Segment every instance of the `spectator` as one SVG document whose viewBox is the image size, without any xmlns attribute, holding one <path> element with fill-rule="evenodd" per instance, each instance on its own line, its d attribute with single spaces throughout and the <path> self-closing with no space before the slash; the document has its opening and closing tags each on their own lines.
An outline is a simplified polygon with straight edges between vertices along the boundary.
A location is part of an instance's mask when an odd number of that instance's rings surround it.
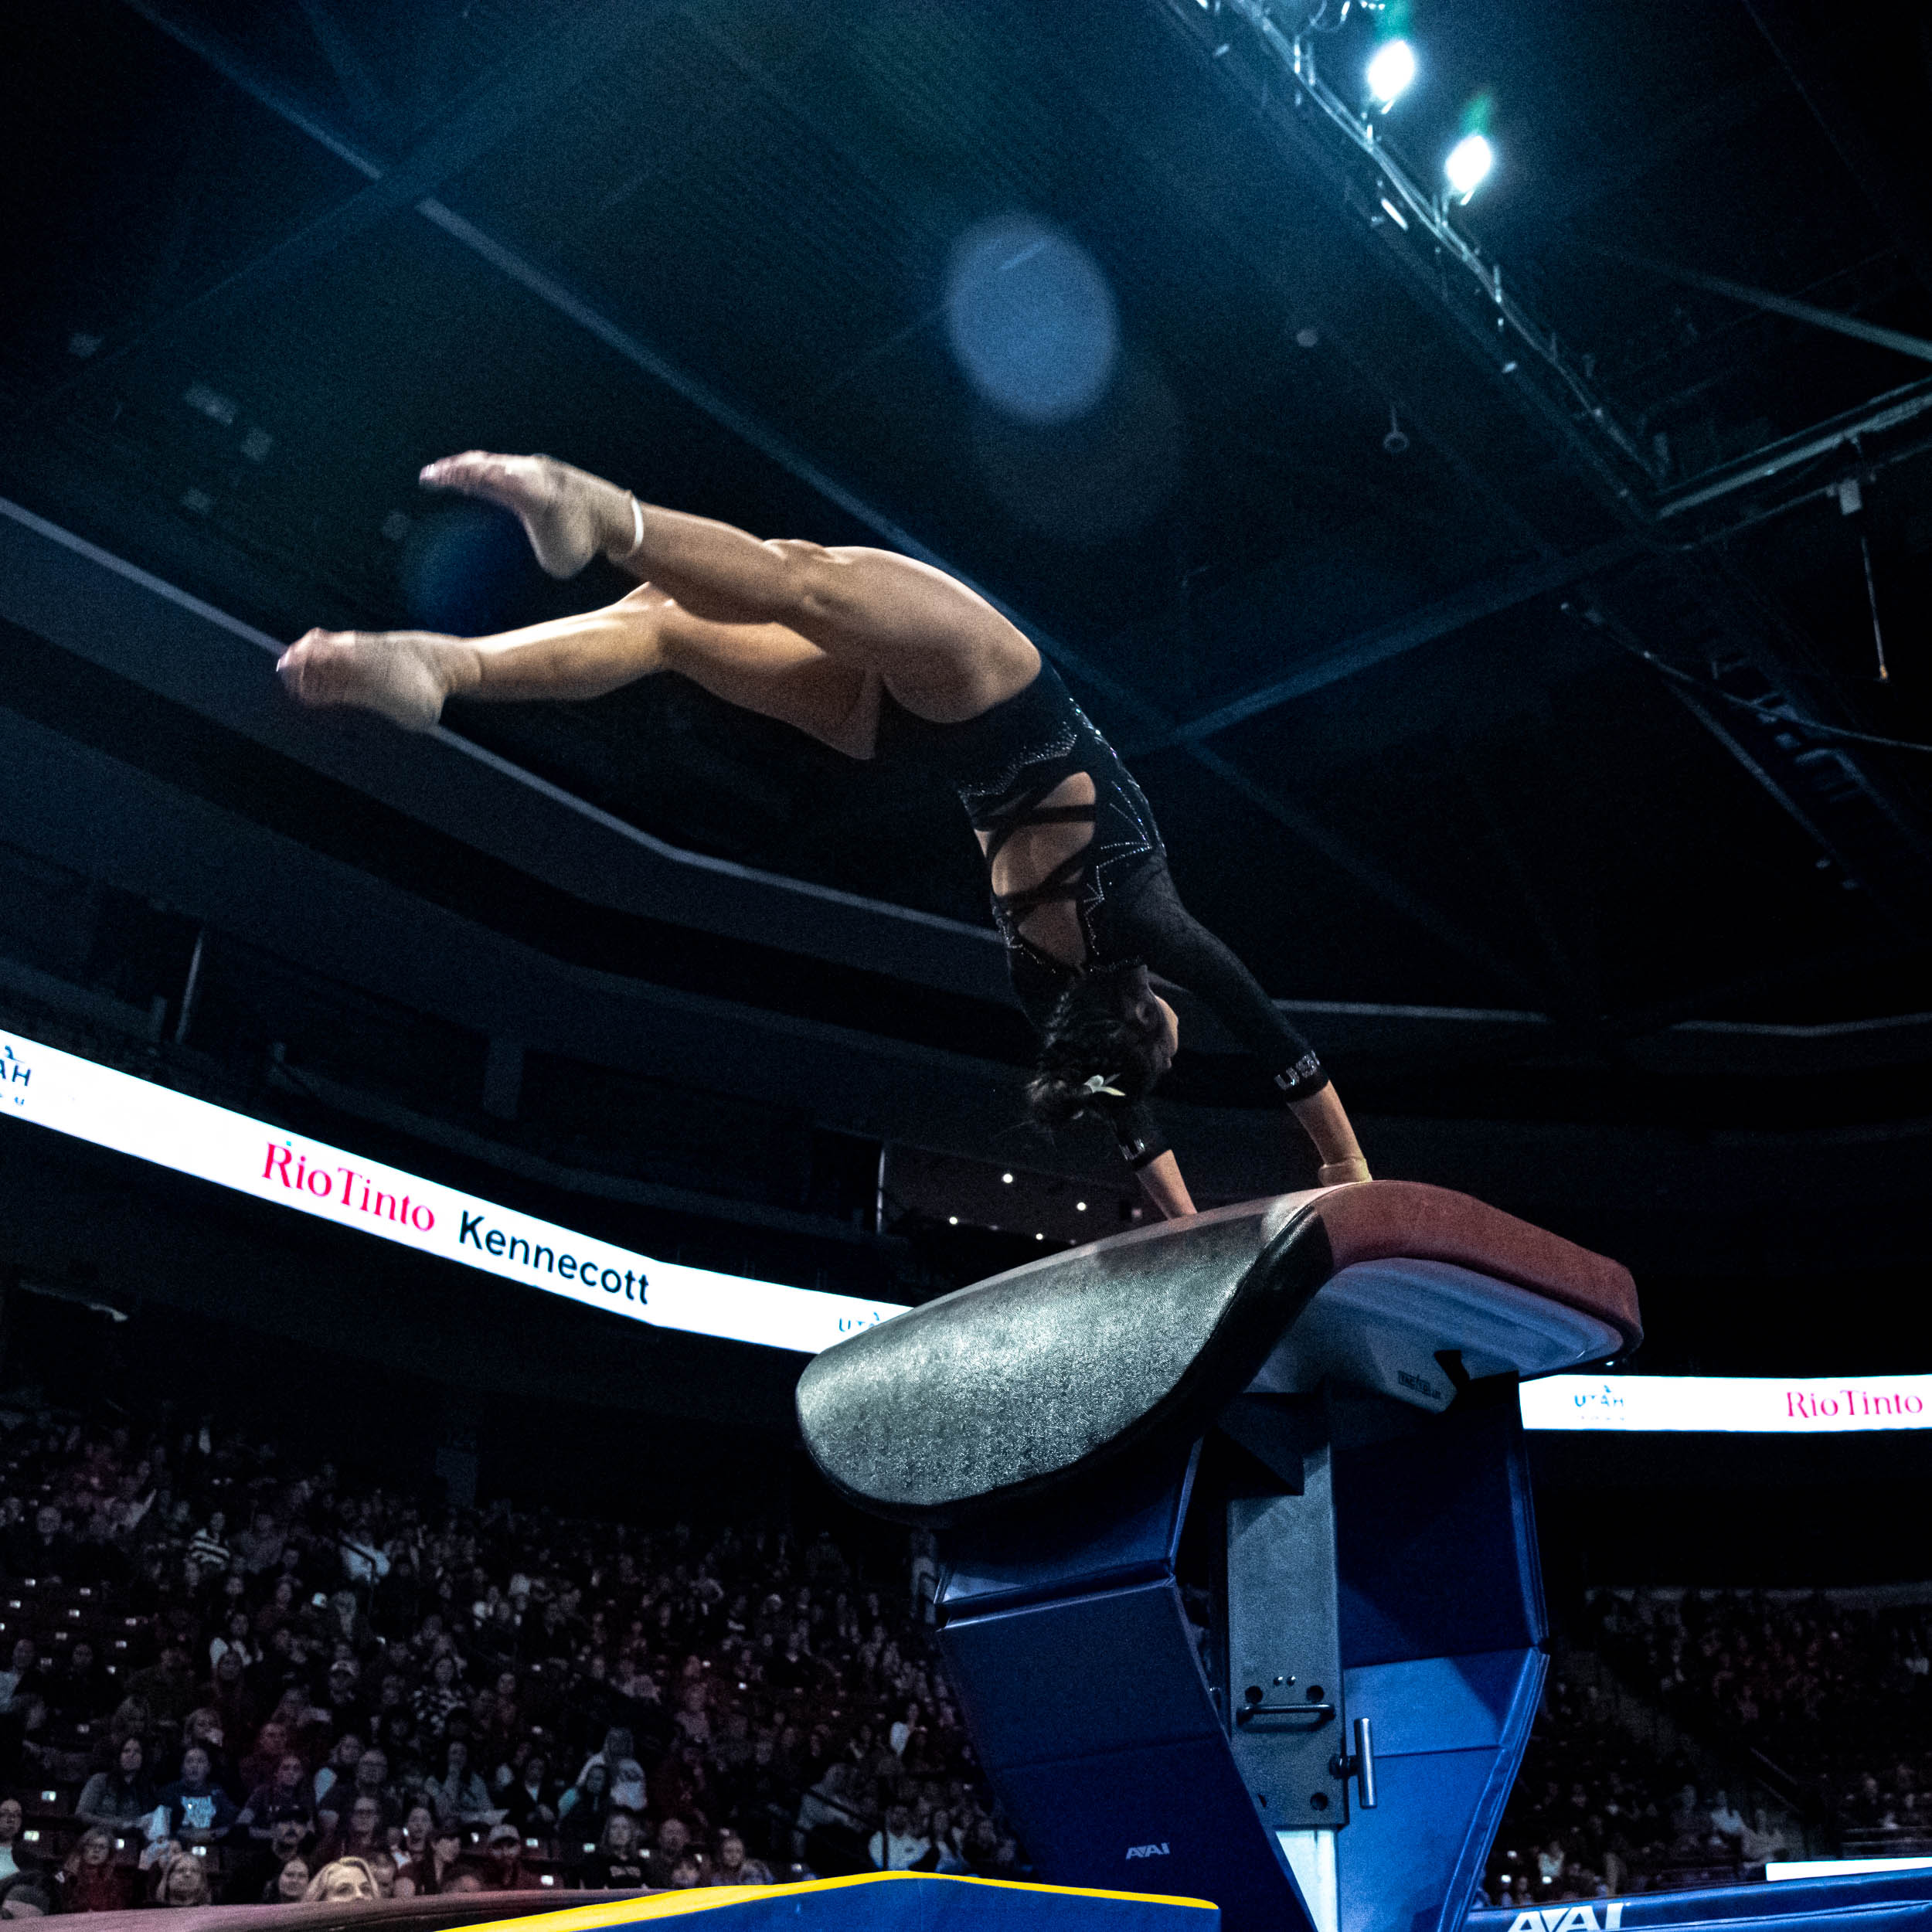
<svg viewBox="0 0 1932 1932">
<path fill-rule="evenodd" d="M 186 1845 L 206 1845 L 227 1832 L 234 1822 L 238 1810 L 223 1788 L 213 1782 L 209 1753 L 199 1744 L 183 1750 L 180 1776 L 156 1794 L 156 1808 L 167 1810 L 172 1835 Z"/>
<path fill-rule="evenodd" d="M 269 1812 L 261 1828 L 264 1835 L 233 1868 L 225 1887 L 224 1903 L 233 1904 L 253 1904 L 276 1902 L 276 1892 L 281 1873 L 291 1859 L 301 1858 L 309 1836 L 309 1821 L 301 1812 L 292 1809 Z M 302 1883 L 305 1886 L 309 1870 L 304 1866 Z"/>
<path fill-rule="evenodd" d="M 258 1902 L 264 1903 L 299 1903 L 304 1902 L 312 1875 L 309 1862 L 305 1856 L 298 1852 L 283 1865 Z"/>
<path fill-rule="evenodd" d="M 509 1787 L 498 1794 L 507 1819 L 526 1835 L 547 1835 L 558 1823 L 556 1795 L 548 1775 L 547 1761 L 540 1755 L 532 1752 L 527 1756 Z"/>
<path fill-rule="evenodd" d="M 272 1782 L 252 1791 L 236 1821 L 238 1826 L 245 1827 L 251 1838 L 264 1842 L 271 1836 L 274 1820 L 292 1815 L 301 1820 L 305 1832 L 315 1825 L 315 1808 L 309 1796 L 308 1772 L 302 1759 L 291 1751 L 282 1755 Z"/>
<path fill-rule="evenodd" d="M 474 1826 L 491 1821 L 494 1810 L 487 1787 L 480 1776 L 470 1767 L 468 1747 L 461 1739 L 451 1738 L 444 1749 L 444 1777 L 428 1782 L 423 1788 L 442 1821 Z"/>
<path fill-rule="evenodd" d="M 273 1570 L 279 1560 L 284 1545 L 283 1532 L 271 1510 L 259 1508 L 255 1512 L 250 1526 L 240 1532 L 233 1540 L 233 1552 L 244 1576 L 257 1577 Z"/>
<path fill-rule="evenodd" d="M 21 1838 L 24 1824 L 24 1811 L 19 1799 L 10 1796 L 0 1799 L 0 1883 L 4 1883 L 22 1873 L 38 1869 L 39 1861 L 29 1854 Z"/>
<path fill-rule="evenodd" d="M 955 1876 L 968 1873 L 971 1870 L 964 1856 L 961 1834 L 954 1825 L 950 1811 L 942 1807 L 934 1811 L 928 1832 L 937 1856 L 930 1869 L 942 1875 Z"/>
<path fill-rule="evenodd" d="M 386 1846 L 380 1801 L 373 1794 L 358 1791 L 339 1821 L 338 1829 L 326 1837 L 317 1848 L 316 1857 L 324 1865 L 348 1857 L 367 1860 L 374 1851 Z"/>
<path fill-rule="evenodd" d="M 577 1881 L 583 1889 L 619 1890 L 644 1889 L 648 1883 L 648 1865 L 638 1821 L 628 1812 L 618 1811 L 610 1814 L 596 1852 L 580 1868 Z"/>
<path fill-rule="evenodd" d="M 259 1662 L 263 1653 L 254 1639 L 253 1620 L 245 1609 L 236 1609 L 228 1614 L 223 1631 L 210 1640 L 209 1649 L 211 1675 L 225 1654 L 232 1650 L 238 1654 L 243 1668 Z"/>
<path fill-rule="evenodd" d="M 413 1716 L 426 1734 L 440 1738 L 451 1713 L 461 1707 L 464 1699 L 456 1684 L 457 1661 L 453 1653 L 446 1651 L 434 1658 L 427 1682 L 417 1690 L 413 1701 Z"/>
<path fill-rule="evenodd" d="M 250 1790 L 272 1784 L 284 1757 L 290 1752 L 291 1740 L 288 1726 L 273 1718 L 258 1728 L 254 1749 L 242 1760 L 239 1768 L 243 1784 Z"/>
<path fill-rule="evenodd" d="M 406 1869 L 419 1895 L 438 1895 L 454 1889 L 454 1879 L 461 1868 L 462 1843 L 461 1832 L 454 1825 L 439 1822 L 431 1833 L 427 1856 L 420 1860 L 413 1855 Z"/>
<path fill-rule="evenodd" d="M 189 1667 L 188 1647 L 172 1633 L 162 1638 L 158 1662 L 135 1674 L 128 1682 L 128 1695 L 145 1703 L 156 1725 L 172 1727 L 180 1724 L 196 1703 L 198 1687 Z"/>
<path fill-rule="evenodd" d="M 53 1910 L 53 1896 L 43 1879 L 37 1874 L 26 1874 L 0 1885 L 0 1919 L 40 1917 L 46 1916 Z"/>
<path fill-rule="evenodd" d="M 45 1677 L 41 1691 L 52 1715 L 67 1721 L 90 1719 L 111 1706 L 114 1701 L 111 1684 L 100 1664 L 94 1644 L 83 1637 L 73 1642 L 65 1662 Z"/>
<path fill-rule="evenodd" d="M 357 1760 L 351 1787 L 355 1801 L 365 1797 L 373 1798 L 378 1806 L 382 1828 L 386 1831 L 397 1821 L 402 1808 L 401 1795 L 389 1777 L 389 1761 L 386 1753 L 374 1746 L 365 1750 Z"/>
<path fill-rule="evenodd" d="M 337 1740 L 327 1762 L 317 1769 L 308 1782 L 317 1809 L 335 1812 L 339 1808 L 342 1787 L 352 1783 L 364 1749 L 361 1738 L 352 1731 L 345 1731 Z"/>
<path fill-rule="evenodd" d="M 23 1637 L 16 1640 L 12 1648 L 9 1668 L 0 1673 L 0 1714 L 12 1713 L 23 1703 L 34 1675 L 38 1650 L 32 1639 Z"/>
<path fill-rule="evenodd" d="M 9 1532 L 3 1554 L 8 1574 L 41 1584 L 64 1581 L 73 1573 L 78 1547 L 66 1529 L 60 1508 L 44 1504 L 37 1509 L 31 1527 L 17 1523 Z"/>
<path fill-rule="evenodd" d="M 217 1713 L 225 1734 L 240 1740 L 254 1735 L 260 1713 L 257 1701 L 247 1680 L 247 1664 L 240 1653 L 232 1649 L 215 1663 L 210 1682 L 202 1693 L 206 1703 Z"/>
<path fill-rule="evenodd" d="M 235 1780 L 226 1752 L 226 1736 L 218 1713 L 209 1707 L 199 1707 L 189 1713 L 182 1726 L 182 1749 L 199 1744 L 207 1752 L 214 1781 L 226 1786 Z"/>
<path fill-rule="evenodd" d="M 397 1849 L 401 1869 L 429 1859 L 431 1838 L 436 1827 L 434 1813 L 427 1804 L 418 1801 L 411 1804 L 406 1815 Z"/>
<path fill-rule="evenodd" d="M 212 1889 L 206 1860 L 184 1852 L 158 1865 L 154 1896 L 155 1903 L 168 1907 L 184 1908 L 205 1906 L 211 1903 Z"/>
<path fill-rule="evenodd" d="M 112 1770 L 94 1772 L 83 1787 L 76 1804 L 76 1815 L 86 1826 L 101 1828 L 112 1835 L 125 1832 L 155 1807 L 153 1787 L 147 1774 L 145 1748 L 139 1736 L 130 1735 L 120 1743 Z"/>
<path fill-rule="evenodd" d="M 674 1883 L 676 1869 L 689 1852 L 691 1838 L 690 1829 L 682 1818 L 670 1815 L 659 1824 L 654 1846 L 646 1859 L 648 1885 L 654 1889 L 671 1889 Z"/>
<path fill-rule="evenodd" d="M 618 1761 L 613 1774 L 609 1794 L 609 1806 L 614 1811 L 624 1809 L 641 1817 L 648 1808 L 646 1781 L 642 1766 L 635 1758 L 627 1757 Z"/>
<path fill-rule="evenodd" d="M 770 1870 L 762 1861 L 747 1857 L 744 1842 L 737 1832 L 727 1828 L 718 1835 L 716 1859 L 709 1884 L 715 1886 L 768 1885 L 774 1882 Z"/>
<path fill-rule="evenodd" d="M 232 1556 L 226 1540 L 226 1519 L 223 1512 L 217 1509 L 211 1514 L 206 1526 L 196 1532 L 188 1544 L 187 1559 L 189 1564 L 202 1574 L 226 1572 Z"/>
<path fill-rule="evenodd" d="M 111 1911 L 125 1909 L 132 1903 L 127 1873 L 114 1863 L 114 1845 L 109 1832 L 97 1826 L 84 1831 L 67 1856 L 56 1876 L 55 1896 L 58 1910 L 63 1912 Z"/>
<path fill-rule="evenodd" d="M 486 1842 L 485 1859 L 482 1871 L 485 1889 L 511 1891 L 537 1889 L 539 1881 L 535 1875 L 526 1871 L 523 1863 L 523 1838 L 515 1827 L 505 1821 L 491 1827 Z"/>
<path fill-rule="evenodd" d="M 886 1810 L 883 1828 L 872 1835 L 867 1849 L 873 1868 L 885 1870 L 906 1870 L 916 1868 L 934 1849 L 929 1840 L 917 1832 L 911 1815 L 906 1806 L 895 1804 Z"/>
<path fill-rule="evenodd" d="M 603 1764 L 593 1761 L 577 1783 L 563 1793 L 558 1805 L 558 1830 L 573 1841 L 594 1842 L 600 1836 L 609 1809 L 609 1774 Z"/>
<path fill-rule="evenodd" d="M 346 1856 L 322 1865 L 311 1879 L 303 1895 L 304 1903 L 327 1903 L 331 1904 L 376 1900 L 380 1896 L 376 1879 L 367 1862 L 361 1857 Z"/>
</svg>

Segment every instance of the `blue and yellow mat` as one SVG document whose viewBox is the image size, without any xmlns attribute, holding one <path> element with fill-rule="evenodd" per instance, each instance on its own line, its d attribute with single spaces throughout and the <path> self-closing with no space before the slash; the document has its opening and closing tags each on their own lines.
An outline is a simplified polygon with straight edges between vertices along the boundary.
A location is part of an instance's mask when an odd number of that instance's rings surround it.
<svg viewBox="0 0 1932 1932">
<path fill-rule="evenodd" d="M 502 1921 L 503 1932 L 597 1932 L 702 1913 L 728 1918 L 728 1932 L 776 1932 L 780 1927 L 811 1932 L 1017 1932 L 1050 1925 L 1054 1932 L 1219 1932 L 1219 1910 L 1208 1901 L 893 1871 L 785 1885 L 687 1889 Z M 473 1928 L 471 1932 L 496 1932 L 493 1925 Z"/>
</svg>

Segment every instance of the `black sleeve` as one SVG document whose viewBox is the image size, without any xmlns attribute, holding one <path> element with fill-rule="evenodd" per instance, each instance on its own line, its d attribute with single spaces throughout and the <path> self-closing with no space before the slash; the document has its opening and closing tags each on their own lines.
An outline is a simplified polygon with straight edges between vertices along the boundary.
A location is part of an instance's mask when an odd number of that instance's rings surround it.
<svg viewBox="0 0 1932 1932">
<path fill-rule="evenodd" d="M 1134 1101 L 1114 1109 L 1108 1116 L 1122 1155 L 1131 1169 L 1138 1173 L 1168 1151 L 1171 1144 L 1162 1132 L 1150 1107 L 1144 1101 Z"/>
<path fill-rule="evenodd" d="M 1185 910 L 1164 866 L 1152 868 L 1117 918 L 1117 927 L 1154 971 L 1202 999 L 1240 1043 L 1263 1062 L 1289 1104 L 1306 1098 L 1328 1084 L 1328 1077 L 1311 1046 L 1291 1025 L 1233 951 Z"/>
</svg>

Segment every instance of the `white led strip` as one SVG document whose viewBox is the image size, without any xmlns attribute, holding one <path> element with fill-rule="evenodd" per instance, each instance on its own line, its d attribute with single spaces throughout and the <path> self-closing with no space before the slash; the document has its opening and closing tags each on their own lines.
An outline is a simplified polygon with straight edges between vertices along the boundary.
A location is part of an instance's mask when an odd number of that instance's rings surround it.
<svg viewBox="0 0 1932 1932">
<path fill-rule="evenodd" d="M 1848 1433 L 1932 1427 L 1932 1375 L 1876 1376 L 1801 1379 L 1563 1374 L 1524 1384 L 1519 1393 L 1524 1425 L 1531 1430 L 1777 1434 L 1816 1437 Z"/>
<path fill-rule="evenodd" d="M 900 1306 L 661 1262 L 8 1032 L 0 1032 L 0 1117 L 22 1120 L 471 1268 L 656 1326 L 811 1354 L 903 1311 Z"/>
</svg>

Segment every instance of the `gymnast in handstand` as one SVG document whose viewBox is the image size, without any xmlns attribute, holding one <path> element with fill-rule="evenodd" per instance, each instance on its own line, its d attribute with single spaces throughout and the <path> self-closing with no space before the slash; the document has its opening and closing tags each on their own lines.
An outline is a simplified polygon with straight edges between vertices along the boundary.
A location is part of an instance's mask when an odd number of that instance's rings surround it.
<svg viewBox="0 0 1932 1932">
<path fill-rule="evenodd" d="M 1150 971 L 1199 996 L 1267 1069 L 1319 1155 L 1321 1184 L 1368 1179 L 1369 1168 L 1320 1060 L 1228 947 L 1187 913 L 1175 895 L 1159 834 L 1141 789 L 1029 639 L 973 590 L 927 564 L 879 549 L 759 539 L 726 524 L 643 504 L 624 489 L 549 458 L 471 453 L 429 464 L 423 483 L 496 502 L 518 515 L 545 570 L 569 578 L 600 554 L 642 580 L 609 607 L 496 636 L 466 640 L 426 632 L 308 632 L 279 661 L 284 685 L 304 705 L 361 706 L 415 730 L 434 727 L 449 696 L 504 701 L 590 699 L 662 670 L 679 672 L 726 701 L 791 725 L 852 757 L 915 759 L 957 790 L 983 849 L 1015 990 L 1043 1043 L 1027 1098 L 1035 1119 L 1052 1127 L 1090 1114 L 1107 1118 L 1148 1197 L 1170 1218 L 1195 1212 L 1177 1164 L 1145 1101 L 1177 1051 L 1177 1015 L 1149 983 Z"/>
</svg>

